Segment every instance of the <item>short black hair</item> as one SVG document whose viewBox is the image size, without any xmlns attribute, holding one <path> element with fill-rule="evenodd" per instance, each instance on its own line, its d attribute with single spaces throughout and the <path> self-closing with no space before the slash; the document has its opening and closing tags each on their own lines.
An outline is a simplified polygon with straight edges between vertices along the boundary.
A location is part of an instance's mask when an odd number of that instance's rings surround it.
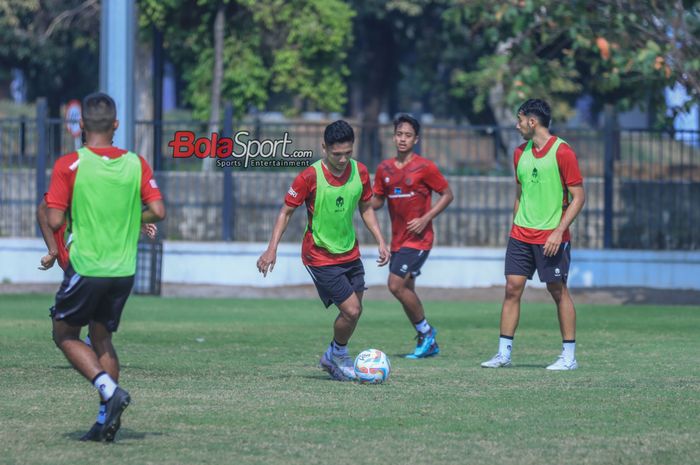
<svg viewBox="0 0 700 465">
<path fill-rule="evenodd" d="M 393 121 L 394 127 L 394 131 L 396 131 L 399 125 L 403 123 L 407 123 L 411 125 L 414 131 L 416 136 L 418 136 L 420 131 L 420 124 L 418 120 L 407 114 L 401 114 Z"/>
<path fill-rule="evenodd" d="M 354 142 L 354 132 L 351 126 L 345 120 L 338 120 L 326 126 L 324 133 L 324 142 L 327 147 L 339 143 Z"/>
<path fill-rule="evenodd" d="M 113 128 L 114 122 L 116 119 L 116 105 L 113 99 L 108 95 L 102 92 L 98 92 L 87 95 L 83 100 L 82 105 L 82 111 L 81 115 L 85 131 L 99 133 L 109 133 Z"/>
<path fill-rule="evenodd" d="M 551 121 L 551 109 L 549 105 L 545 100 L 539 99 L 529 99 L 520 106 L 517 113 L 527 116 L 533 116 L 537 118 L 542 126 L 548 128 Z"/>
</svg>

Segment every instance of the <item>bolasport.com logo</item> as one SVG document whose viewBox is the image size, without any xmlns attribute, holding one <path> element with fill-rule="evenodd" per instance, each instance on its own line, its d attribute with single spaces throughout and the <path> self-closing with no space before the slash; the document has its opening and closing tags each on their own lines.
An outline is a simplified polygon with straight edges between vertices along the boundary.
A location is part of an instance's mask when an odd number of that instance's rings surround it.
<svg viewBox="0 0 700 465">
<path fill-rule="evenodd" d="M 313 150 L 290 150 L 292 140 L 286 131 L 281 139 L 265 139 L 259 140 L 250 138 L 250 133 L 246 131 L 236 132 L 233 138 L 221 136 L 217 133 L 213 133 L 208 137 L 196 138 L 195 133 L 191 131 L 176 131 L 172 140 L 168 141 L 168 145 L 173 151 L 172 157 L 176 159 L 195 157 L 202 159 L 209 158 L 215 158 L 217 167 L 255 168 L 262 167 L 278 168 L 291 167 L 309 167 L 313 156 Z"/>
</svg>

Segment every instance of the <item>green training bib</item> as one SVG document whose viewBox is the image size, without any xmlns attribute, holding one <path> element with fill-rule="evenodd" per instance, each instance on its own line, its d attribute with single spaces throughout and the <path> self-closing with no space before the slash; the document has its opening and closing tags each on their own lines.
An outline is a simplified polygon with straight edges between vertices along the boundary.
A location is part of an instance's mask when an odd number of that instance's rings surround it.
<svg viewBox="0 0 700 465">
<path fill-rule="evenodd" d="M 356 240 L 356 235 L 353 224 L 353 215 L 361 197 L 363 188 L 356 161 L 351 159 L 351 172 L 350 176 L 344 185 L 336 187 L 329 184 L 323 172 L 322 162 L 319 160 L 313 164 L 316 172 L 316 191 L 312 221 L 312 233 L 315 244 L 334 254 L 341 254 L 349 251 L 354 247 Z"/>
<path fill-rule="evenodd" d="M 78 150 L 79 162 L 73 192 L 71 207 L 72 223 L 72 243 L 70 255 L 70 262 L 77 273 L 84 276 L 99 277 L 122 277 L 134 275 L 136 268 L 137 245 L 141 227 L 141 164 L 137 155 L 129 151 L 116 159 L 100 156 L 84 147 Z"/>
<path fill-rule="evenodd" d="M 536 158 L 532 150 L 533 144 L 532 139 L 528 142 L 518 162 L 517 169 L 517 177 L 520 183 L 522 190 L 519 203 L 519 207 L 514 220 L 515 225 L 540 230 L 548 230 L 555 229 L 560 223 L 562 214 L 563 190 L 559 169 L 556 158 L 556 152 L 560 145 L 566 142 L 558 138 L 543 158 Z"/>
</svg>

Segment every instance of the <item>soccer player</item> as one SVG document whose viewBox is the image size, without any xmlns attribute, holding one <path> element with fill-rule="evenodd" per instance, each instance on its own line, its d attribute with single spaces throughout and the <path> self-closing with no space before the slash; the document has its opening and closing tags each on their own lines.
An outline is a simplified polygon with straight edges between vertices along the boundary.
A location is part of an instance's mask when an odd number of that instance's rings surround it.
<svg viewBox="0 0 700 465">
<path fill-rule="evenodd" d="M 308 221 L 302 242 L 302 261 L 313 280 L 322 301 L 326 308 L 335 303 L 339 311 L 333 327 L 334 338 L 320 360 L 320 367 L 329 373 L 332 378 L 341 381 L 355 380 L 353 360 L 349 355 L 347 345 L 352 335 L 362 311 L 362 299 L 365 288 L 364 269 L 352 220 L 355 210 L 359 208 L 362 219 L 378 244 L 379 256 L 378 263 L 381 267 L 388 263 L 390 254 L 383 238 L 373 209 L 370 202 L 372 194 L 368 170 L 364 165 L 353 159 L 354 131 L 347 122 L 340 120 L 327 125 L 324 132 L 323 149 L 324 157 L 300 173 L 293 182 L 285 197 L 285 202 L 278 215 L 267 250 L 257 260 L 257 269 L 265 276 L 274 269 L 278 245 L 293 213 L 302 204 L 306 205 Z"/>
<path fill-rule="evenodd" d="M 550 133 L 551 110 L 547 102 L 537 99 L 529 99 L 518 109 L 516 129 L 527 142 L 516 149 L 514 155 L 517 189 L 514 207 L 514 219 L 506 252 L 505 265 L 506 286 L 500 321 L 500 336 L 498 353 L 491 359 L 480 365 L 486 368 L 510 367 L 513 340 L 520 316 L 520 301 L 527 280 L 532 278 L 536 268 L 540 281 L 545 283 L 556 305 L 563 344 L 562 353 L 555 362 L 548 366 L 547 370 L 574 370 L 578 367 L 575 355 L 575 337 L 576 315 L 574 305 L 567 287 L 571 248 L 569 227 L 581 210 L 585 201 L 583 182 L 575 153 L 567 143 Z"/>
<path fill-rule="evenodd" d="M 112 146 L 113 135 L 118 126 L 115 103 L 111 97 L 100 92 L 84 97 L 80 124 L 86 136 L 86 145 L 77 151 L 59 158 L 55 163 L 48 192 L 45 197 L 49 228 L 58 232 L 66 222 L 66 211 L 70 209 L 70 229 L 72 233 L 72 242 L 63 281 L 57 293 L 51 312 L 54 341 L 77 371 L 93 383 L 102 399 L 96 424 L 80 439 L 98 441 L 113 441 L 120 426 L 120 416 L 131 400 L 129 394 L 118 385 L 119 363 L 112 341 L 112 333 L 118 329 L 123 308 L 132 288 L 136 266 L 137 242 L 142 223 L 153 223 L 165 218 L 165 207 L 149 166 L 144 159 L 131 152 Z M 92 341 L 92 349 L 79 340 L 80 329 L 87 324 Z"/>
<path fill-rule="evenodd" d="M 387 198 L 392 227 L 390 271 L 387 287 L 402 305 L 405 313 L 417 332 L 417 343 L 413 353 L 409 354 L 405 358 L 416 359 L 437 355 L 440 350 L 436 340 L 437 330 L 428 323 L 423 306 L 415 290 L 415 281 L 432 248 L 434 235 L 431 221 L 447 207 L 454 197 L 447 181 L 433 162 L 416 154 L 413 150 L 419 139 L 420 123 L 409 115 L 400 115 L 394 122 L 394 140 L 397 152 L 395 157 L 381 162 L 377 169 L 374 180 L 372 206 L 376 209 L 381 208 Z M 436 204 L 431 206 L 432 192 L 437 192 L 440 196 Z"/>
</svg>

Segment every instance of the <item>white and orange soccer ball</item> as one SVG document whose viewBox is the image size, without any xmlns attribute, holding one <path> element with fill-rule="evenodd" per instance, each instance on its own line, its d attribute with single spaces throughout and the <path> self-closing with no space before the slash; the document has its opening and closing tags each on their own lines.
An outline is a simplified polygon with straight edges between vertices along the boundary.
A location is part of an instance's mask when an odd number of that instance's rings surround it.
<svg viewBox="0 0 700 465">
<path fill-rule="evenodd" d="M 391 366 L 388 357 L 381 350 L 375 349 L 369 349 L 360 353 L 355 359 L 354 368 L 357 379 L 360 383 L 375 384 L 379 384 L 385 382 L 389 377 L 391 370 Z"/>
</svg>

